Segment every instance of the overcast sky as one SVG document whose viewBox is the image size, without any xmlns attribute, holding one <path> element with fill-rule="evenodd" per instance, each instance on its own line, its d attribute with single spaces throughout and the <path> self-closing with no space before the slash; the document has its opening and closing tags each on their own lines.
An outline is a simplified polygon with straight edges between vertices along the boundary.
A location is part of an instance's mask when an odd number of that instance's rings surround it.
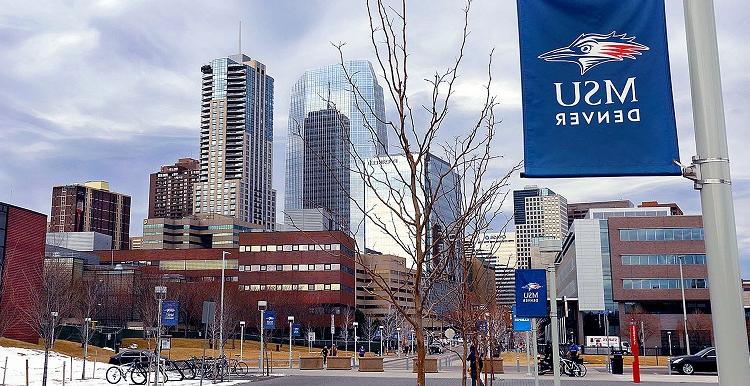
<svg viewBox="0 0 750 386">
<path fill-rule="evenodd" d="M 347 0 L 302 1 L 97 1 L 15 1 L 0 7 L 0 104 L 0 200 L 50 214 L 51 186 L 96 179 L 110 180 L 112 189 L 132 196 L 131 235 L 141 235 L 141 221 L 147 214 L 148 174 L 182 156 L 198 157 L 201 65 L 214 58 L 237 53 L 238 20 L 243 20 L 242 49 L 249 56 L 266 64 L 268 73 L 275 78 L 273 183 L 278 191 L 278 208 L 283 209 L 285 148 L 290 88 L 304 70 L 338 62 L 337 53 L 330 42 L 346 42 L 345 53 L 349 59 L 372 59 L 364 2 Z M 515 0 L 475 0 L 471 17 L 471 36 L 447 130 L 460 130 L 477 109 L 489 50 L 495 47 L 494 90 L 501 98 L 502 138 L 497 144 L 505 157 L 494 169 L 501 171 L 522 159 L 519 63 Z M 747 42 L 748 3 L 738 0 L 715 1 L 739 246 L 744 277 L 750 277 L 750 159 L 748 130 L 750 95 L 750 53 Z M 515 175 L 512 187 L 520 188 L 529 183 L 552 188 L 572 202 L 619 199 L 677 202 L 687 214 L 700 214 L 699 196 L 690 182 L 679 177 L 524 180 Z M 427 87 L 418 80 L 446 66 L 455 53 L 459 36 L 461 1 L 430 1 L 409 2 L 412 87 L 416 99 Z M 667 17 L 673 86 L 682 162 L 687 164 L 695 151 L 693 132 L 682 1 L 667 0 Z"/>
</svg>

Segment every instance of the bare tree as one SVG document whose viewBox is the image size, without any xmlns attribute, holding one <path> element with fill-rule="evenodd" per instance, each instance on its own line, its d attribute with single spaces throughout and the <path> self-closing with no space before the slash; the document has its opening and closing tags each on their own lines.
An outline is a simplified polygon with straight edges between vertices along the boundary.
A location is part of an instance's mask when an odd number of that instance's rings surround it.
<svg viewBox="0 0 750 386">
<path fill-rule="evenodd" d="M 375 332 L 378 327 L 374 319 L 370 316 L 365 316 L 364 320 L 361 326 L 363 332 L 367 338 L 368 344 L 368 352 L 371 352 L 371 344 L 373 336 Z"/>
<path fill-rule="evenodd" d="M 348 350 L 349 333 L 349 329 L 352 327 L 352 323 L 355 319 L 355 310 L 352 308 L 346 307 L 341 313 L 339 320 L 340 324 L 339 326 L 340 330 L 340 338 L 344 339 L 345 344 L 344 351 Z"/>
</svg>

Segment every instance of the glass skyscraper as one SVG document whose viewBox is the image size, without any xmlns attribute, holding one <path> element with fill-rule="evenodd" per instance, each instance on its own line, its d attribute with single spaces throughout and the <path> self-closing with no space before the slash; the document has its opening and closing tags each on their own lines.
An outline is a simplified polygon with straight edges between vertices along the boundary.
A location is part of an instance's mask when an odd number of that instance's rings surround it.
<svg viewBox="0 0 750 386">
<path fill-rule="evenodd" d="M 212 60 L 201 68 L 202 78 L 200 161 L 199 182 L 195 184 L 194 207 L 193 213 L 198 214 L 216 213 L 230 216 L 271 229 L 275 227 L 275 213 L 276 193 L 271 183 L 273 128 L 273 78 L 267 75 L 265 65 L 242 54 Z"/>
<path fill-rule="evenodd" d="M 365 222 L 361 208 L 365 208 L 365 187 L 361 174 L 356 171 L 363 161 L 386 153 L 387 139 L 383 93 L 371 64 L 365 60 L 355 60 L 306 71 L 293 86 L 289 114 L 286 165 L 285 210 L 305 209 L 323 207 L 331 212 L 334 218 L 350 217 L 348 222 L 339 221 L 355 238 L 359 247 L 365 248 Z M 348 124 L 348 137 L 339 137 L 348 144 L 344 146 L 333 137 Z M 354 88 L 347 79 L 347 75 L 352 78 Z"/>
</svg>

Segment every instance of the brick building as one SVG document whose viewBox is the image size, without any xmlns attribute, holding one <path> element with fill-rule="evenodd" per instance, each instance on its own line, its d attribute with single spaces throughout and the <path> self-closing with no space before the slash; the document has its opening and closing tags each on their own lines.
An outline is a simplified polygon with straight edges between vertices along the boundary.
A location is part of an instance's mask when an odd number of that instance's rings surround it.
<svg viewBox="0 0 750 386">
<path fill-rule="evenodd" d="M 0 202 L 0 322 L 3 328 L 2 335 L 8 338 L 20 340 L 36 344 L 39 337 L 29 324 L 29 317 L 23 312 L 29 312 L 29 307 L 34 301 L 34 294 L 41 287 L 43 266 L 45 250 L 45 229 L 47 225 L 46 215 Z"/>
<path fill-rule="evenodd" d="M 191 215 L 193 211 L 193 195 L 194 185 L 198 180 L 200 169 L 200 161 L 190 158 L 181 158 L 175 164 L 162 166 L 159 172 L 150 174 L 148 218 L 166 218 L 177 219 Z"/>
</svg>

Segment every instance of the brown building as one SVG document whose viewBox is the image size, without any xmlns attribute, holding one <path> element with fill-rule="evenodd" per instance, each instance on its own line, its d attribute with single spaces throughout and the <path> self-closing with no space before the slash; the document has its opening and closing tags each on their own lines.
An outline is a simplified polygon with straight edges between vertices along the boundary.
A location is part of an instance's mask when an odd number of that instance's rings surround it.
<svg viewBox="0 0 750 386">
<path fill-rule="evenodd" d="M 131 198 L 126 195 L 110 191 L 107 181 L 91 181 L 83 184 L 77 184 L 53 187 L 49 232 L 98 232 L 112 237 L 112 248 L 118 250 L 125 250 L 129 248 L 129 234 Z"/>
<path fill-rule="evenodd" d="M 194 185 L 198 180 L 200 169 L 199 161 L 191 158 L 181 158 L 173 165 L 162 166 L 159 172 L 150 174 L 148 218 L 163 218 L 178 219 L 191 215 L 193 211 L 193 193 Z"/>
<path fill-rule="evenodd" d="M 47 223 L 46 215 L 0 202 L 0 324 L 2 336 L 36 344 L 39 336 L 30 325 L 29 321 L 34 302 L 40 300 L 34 294 L 38 292 L 42 285 L 42 274 L 45 250 L 45 230 Z"/>
<path fill-rule="evenodd" d="M 675 203 L 660 203 L 657 201 L 645 201 L 638 205 L 639 209 L 640 208 L 667 207 L 671 209 L 671 215 L 676 216 L 684 214 L 680 207 Z"/>
<path fill-rule="evenodd" d="M 365 316 L 381 321 L 387 318 L 391 307 L 386 289 L 387 286 L 393 290 L 399 305 L 404 308 L 414 310 L 412 289 L 414 282 L 414 270 L 406 266 L 406 258 L 390 255 L 369 253 L 371 254 L 362 254 L 357 262 L 357 306 Z"/>
<path fill-rule="evenodd" d="M 597 201 L 593 202 L 571 203 L 567 204 L 568 227 L 570 227 L 575 219 L 584 219 L 589 210 L 595 208 L 631 208 L 635 205 L 629 200 L 613 200 L 609 201 Z"/>
<path fill-rule="evenodd" d="M 151 218 L 144 220 L 143 233 L 140 242 L 140 249 L 185 249 L 208 248 L 239 248 L 240 233 L 261 229 L 259 225 L 242 221 L 234 217 L 217 214 L 199 214 L 176 219 L 166 218 Z"/>
</svg>

